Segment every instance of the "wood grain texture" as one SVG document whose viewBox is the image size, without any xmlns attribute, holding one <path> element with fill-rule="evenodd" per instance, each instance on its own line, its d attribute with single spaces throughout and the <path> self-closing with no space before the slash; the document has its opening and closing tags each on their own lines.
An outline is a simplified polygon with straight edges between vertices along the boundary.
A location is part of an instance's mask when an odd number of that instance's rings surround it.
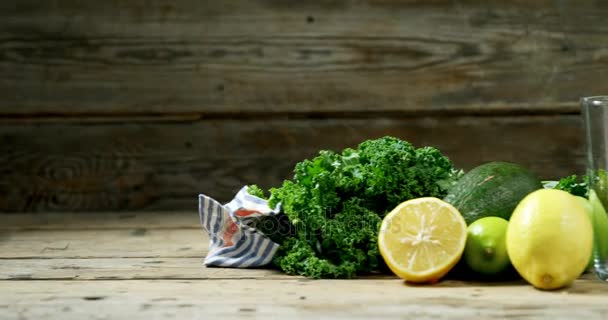
<svg viewBox="0 0 608 320">
<path fill-rule="evenodd" d="M 156 210 L 197 210 L 197 193 L 204 193 L 223 201 L 229 200 L 243 185 L 256 183 L 264 187 L 276 186 L 290 176 L 295 163 L 315 155 L 322 149 L 340 150 L 345 147 L 352 147 L 367 139 L 391 135 L 410 141 L 417 146 L 430 145 L 437 147 L 459 167 L 467 169 L 487 161 L 498 160 L 518 162 L 544 178 L 555 178 L 584 170 L 584 148 L 580 116 L 567 116 L 495 117 L 446 117 L 351 119 L 269 119 L 265 121 L 214 120 L 176 123 L 136 123 L 114 124 L 50 123 L 46 124 L 8 123 L 0 126 L 0 210 L 9 212 L 42 211 Z"/>
<path fill-rule="evenodd" d="M 173 249 L 194 241 L 194 230 L 180 228 L 158 229 L 158 221 L 145 214 L 138 215 L 129 222 L 149 231 L 136 230 L 131 232 L 120 226 L 120 215 L 108 216 L 107 226 L 116 225 L 117 229 L 95 230 L 71 230 L 69 223 L 64 229 L 48 229 L 48 222 L 28 229 L 32 222 L 26 220 L 15 230 L 1 230 L 0 235 L 0 254 L 13 251 L 22 253 L 19 257 L 0 257 L 0 319 L 159 319 L 210 318 L 233 319 L 253 318 L 338 319 L 518 319 L 545 319 L 556 320 L 580 318 L 596 320 L 608 318 L 608 306 L 605 302 L 608 286 L 587 275 L 575 281 L 572 286 L 556 291 L 539 291 L 521 281 L 487 283 L 444 280 L 432 285 L 408 285 L 393 276 L 368 277 L 354 280 L 313 280 L 289 276 L 267 269 L 236 269 L 204 268 L 197 257 L 171 257 Z M 69 254 L 62 257 L 39 252 L 42 242 L 48 246 L 77 239 L 73 244 L 59 249 Z M 81 255 L 87 245 L 89 254 Z M 142 241 L 135 241 L 132 237 L 140 237 Z M 141 254 L 155 256 L 147 258 Z"/>
<path fill-rule="evenodd" d="M 403 112 L 530 113 L 577 113 L 579 96 L 605 94 L 608 87 L 601 79 L 608 71 L 608 28 L 604 22 L 608 7 L 603 3 L 495 1 L 324 1 L 290 2 L 229 0 L 225 1 L 162 0 L 148 1 L 44 1 L 3 1 L 0 7 L 0 112 L 5 116 L 48 116 L 79 115 L 196 113 L 204 116 L 279 113 Z"/>
<path fill-rule="evenodd" d="M 145 228 L 106 230 L 83 230 L 5 230 L 0 233 L 0 264 L 3 260 L 12 259 L 50 259 L 97 258 L 157 258 L 161 257 L 172 258 L 202 258 L 207 254 L 209 240 L 208 235 L 201 229 L 151 229 Z"/>
<path fill-rule="evenodd" d="M 608 87 L 603 78 L 608 72 L 608 26 L 604 23 L 608 8 L 604 2 L 506 1 L 396 1 L 376 0 L 283 2 L 262 0 L 196 1 L 192 0 L 58 1 L 1 1 L 0 7 L 0 212 L 196 209 L 196 195 L 203 192 L 225 202 L 244 184 L 255 183 L 268 188 L 289 177 L 294 164 L 324 148 L 339 149 L 388 133 L 419 144 L 436 145 L 464 169 L 491 160 L 514 161 L 529 167 L 544 179 L 583 172 L 584 163 L 578 101 L 581 96 L 606 94 Z"/>
<path fill-rule="evenodd" d="M 569 289 L 556 292 L 543 292 L 524 285 L 500 284 L 492 286 L 466 285 L 449 283 L 433 286 L 408 286 L 398 279 L 380 279 L 347 281 L 329 280 L 308 281 L 304 280 L 240 280 L 198 281 L 193 280 L 139 281 L 0 281 L 0 318 L 8 319 L 81 319 L 93 316 L 102 319 L 151 319 L 217 318 L 226 319 L 261 318 L 268 319 L 424 319 L 546 319 L 556 320 L 583 319 L 603 320 L 608 316 L 608 308 L 605 301 L 608 286 L 598 281 L 578 281 Z"/>
<path fill-rule="evenodd" d="M 0 225 L 0 230 L 96 230 L 139 229 L 143 228 L 148 229 L 200 229 L 201 226 L 198 212 L 194 211 L 172 211 L 134 212 L 92 212 L 85 214 L 78 212 L 49 212 L 13 214 L 7 214 L 2 216 L 2 222 Z"/>
<path fill-rule="evenodd" d="M 77 258 L 65 259 L 61 258 L 47 259 L 4 259 L 0 261 L 0 280 L 131 280 L 154 279 L 162 280 L 173 279 L 213 280 L 226 279 L 298 279 L 302 277 L 287 275 L 277 270 L 267 269 L 250 269 L 220 268 L 204 267 L 202 257 L 196 258 L 170 258 L 158 257 L 156 258 Z M 388 275 L 384 277 L 393 278 Z"/>
</svg>

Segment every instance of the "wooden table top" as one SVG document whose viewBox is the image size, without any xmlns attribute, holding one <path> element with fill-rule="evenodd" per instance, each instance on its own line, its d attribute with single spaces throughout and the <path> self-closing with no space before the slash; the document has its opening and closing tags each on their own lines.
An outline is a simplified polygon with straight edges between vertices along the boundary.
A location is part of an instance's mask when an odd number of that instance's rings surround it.
<svg viewBox="0 0 608 320">
<path fill-rule="evenodd" d="M 608 284 L 602 283 L 590 275 L 585 275 L 568 288 L 552 292 L 539 291 L 521 281 L 501 283 L 481 283 L 446 280 L 434 285 L 409 285 L 392 276 L 369 277 L 351 280 L 312 280 L 283 274 L 274 270 L 207 268 L 201 264 L 209 241 L 199 225 L 197 212 L 184 212 L 4 215 L 0 227 L 0 319 L 134 319 L 235 318 L 287 318 L 318 319 L 322 318 L 443 319 L 570 319 L 581 317 L 585 319 L 608 319 Z"/>
</svg>

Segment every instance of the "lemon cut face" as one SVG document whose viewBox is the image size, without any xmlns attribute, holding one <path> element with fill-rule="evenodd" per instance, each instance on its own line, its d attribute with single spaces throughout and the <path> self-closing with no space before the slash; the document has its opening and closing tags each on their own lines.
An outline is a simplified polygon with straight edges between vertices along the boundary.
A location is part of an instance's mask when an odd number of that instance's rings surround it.
<svg viewBox="0 0 608 320">
<path fill-rule="evenodd" d="M 383 219 L 378 240 L 380 252 L 389 268 L 398 276 L 409 282 L 433 282 L 437 281 L 451 270 L 461 258 L 466 242 L 467 234 L 466 223 L 459 211 L 451 205 L 437 198 L 425 197 L 406 201 L 397 206 Z"/>
</svg>

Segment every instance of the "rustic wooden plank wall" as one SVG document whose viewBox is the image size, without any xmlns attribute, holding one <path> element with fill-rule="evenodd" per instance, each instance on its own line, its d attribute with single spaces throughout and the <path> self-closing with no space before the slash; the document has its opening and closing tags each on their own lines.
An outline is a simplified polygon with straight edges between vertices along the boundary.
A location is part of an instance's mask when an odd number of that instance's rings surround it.
<svg viewBox="0 0 608 320">
<path fill-rule="evenodd" d="M 196 209 L 196 196 L 200 191 L 226 201 L 244 184 L 276 185 L 289 176 L 293 164 L 323 148 L 341 149 L 367 139 L 389 134 L 423 145 L 435 145 L 466 170 L 485 161 L 508 160 L 526 165 L 545 179 L 584 171 L 584 151 L 578 102 L 580 96 L 608 94 L 608 23 L 608 1 L 406 1 L 384 0 L 352 1 L 234 1 L 155 0 L 61 1 L 7 0 L 0 3 L 0 212 Z"/>
</svg>

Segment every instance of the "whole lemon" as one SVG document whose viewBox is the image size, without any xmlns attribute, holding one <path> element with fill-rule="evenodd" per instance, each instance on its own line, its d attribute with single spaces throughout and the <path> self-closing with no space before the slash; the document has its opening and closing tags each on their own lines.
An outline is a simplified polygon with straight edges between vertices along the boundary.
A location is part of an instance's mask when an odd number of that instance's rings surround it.
<svg viewBox="0 0 608 320">
<path fill-rule="evenodd" d="M 590 258 L 593 244 L 593 231 L 591 222 L 585 208 L 579 200 L 565 191 L 550 189 L 541 189 L 531 193 L 524 198 L 515 209 L 508 224 L 506 238 L 508 255 L 514 267 L 522 277 L 538 289 L 544 289 L 548 290 L 561 288 L 569 285 L 583 273 Z"/>
</svg>

